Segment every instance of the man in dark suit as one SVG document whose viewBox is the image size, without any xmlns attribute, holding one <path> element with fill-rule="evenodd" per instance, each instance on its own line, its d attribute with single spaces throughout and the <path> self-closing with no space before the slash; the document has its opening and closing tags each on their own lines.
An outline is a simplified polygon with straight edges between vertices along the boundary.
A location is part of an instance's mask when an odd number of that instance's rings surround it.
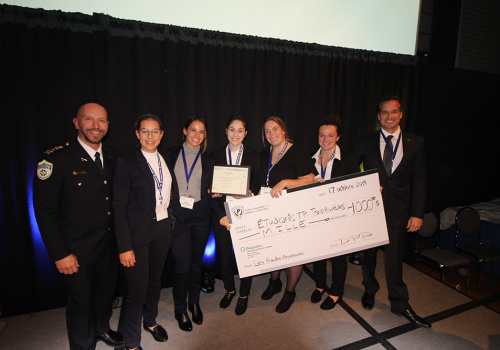
<svg viewBox="0 0 500 350">
<path fill-rule="evenodd" d="M 109 321 L 112 313 L 111 309 L 116 287 L 117 271 L 117 260 L 116 244 L 111 225 L 111 182 L 117 152 L 100 143 L 107 133 L 109 121 L 106 110 L 98 104 L 89 103 L 80 107 L 73 122 L 78 132 L 77 140 L 70 145 L 53 149 L 45 152 L 43 160 L 37 165 L 37 175 L 34 179 L 34 205 L 37 222 L 50 258 L 54 262 L 59 272 L 65 275 L 68 293 L 66 320 L 70 349 L 95 349 L 97 340 L 101 340 L 110 346 L 123 346 L 122 335 L 109 329 Z"/>
<path fill-rule="evenodd" d="M 359 162 L 363 162 L 364 169 L 378 169 L 390 243 L 384 247 L 386 268 L 386 275 L 391 311 L 397 315 L 406 317 L 411 323 L 421 327 L 431 327 L 430 323 L 420 317 L 413 311 L 408 302 L 409 298 L 407 287 L 402 278 L 402 267 L 405 241 L 407 232 L 414 232 L 419 230 L 421 226 L 426 204 L 426 172 L 424 152 L 424 141 L 422 137 L 402 131 L 399 124 L 403 114 L 398 96 L 384 96 L 379 103 L 378 118 L 381 125 L 381 129 L 361 137 L 356 144 L 355 153 L 358 157 Z M 365 292 L 362 298 L 363 308 L 371 310 L 374 305 L 374 297 L 379 288 L 379 284 L 375 277 L 377 248 L 372 248 L 364 252 L 362 269 Z"/>
</svg>

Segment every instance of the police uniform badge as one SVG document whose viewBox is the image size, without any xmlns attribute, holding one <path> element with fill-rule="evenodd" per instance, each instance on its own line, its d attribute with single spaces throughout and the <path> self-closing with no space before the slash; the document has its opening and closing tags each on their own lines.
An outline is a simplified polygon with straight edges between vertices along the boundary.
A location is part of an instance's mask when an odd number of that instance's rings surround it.
<svg viewBox="0 0 500 350">
<path fill-rule="evenodd" d="M 49 162 L 44 159 L 40 162 L 38 163 L 37 168 L 37 175 L 40 180 L 44 180 L 48 179 L 51 175 L 53 170 L 53 164 Z"/>
</svg>

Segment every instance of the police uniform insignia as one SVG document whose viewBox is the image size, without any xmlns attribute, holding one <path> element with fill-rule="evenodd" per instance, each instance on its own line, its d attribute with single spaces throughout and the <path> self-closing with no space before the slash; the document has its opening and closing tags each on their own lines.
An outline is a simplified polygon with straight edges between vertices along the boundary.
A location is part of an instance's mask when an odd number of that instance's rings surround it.
<svg viewBox="0 0 500 350">
<path fill-rule="evenodd" d="M 40 162 L 38 163 L 37 168 L 37 175 L 40 180 L 44 180 L 48 179 L 51 175 L 53 170 L 53 164 L 49 162 L 44 159 Z"/>
</svg>

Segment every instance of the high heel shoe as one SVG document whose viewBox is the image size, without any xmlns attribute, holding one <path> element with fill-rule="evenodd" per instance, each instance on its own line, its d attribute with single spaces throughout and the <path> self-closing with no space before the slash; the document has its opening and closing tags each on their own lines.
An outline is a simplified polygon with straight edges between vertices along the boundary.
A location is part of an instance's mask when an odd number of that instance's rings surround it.
<svg viewBox="0 0 500 350">
<path fill-rule="evenodd" d="M 182 330 L 187 332 L 192 330 L 192 325 L 191 321 L 188 316 L 187 312 L 179 313 L 175 312 L 175 317 L 178 322 L 179 328 Z"/>
<path fill-rule="evenodd" d="M 188 307 L 189 310 L 192 314 L 192 321 L 197 324 L 200 325 L 203 323 L 203 314 L 199 304 L 189 304 Z"/>
</svg>

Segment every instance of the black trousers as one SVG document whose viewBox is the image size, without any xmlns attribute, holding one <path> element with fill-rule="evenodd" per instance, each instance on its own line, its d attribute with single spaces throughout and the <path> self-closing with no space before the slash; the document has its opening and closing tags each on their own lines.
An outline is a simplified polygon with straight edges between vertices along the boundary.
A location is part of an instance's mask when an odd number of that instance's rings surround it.
<svg viewBox="0 0 500 350">
<path fill-rule="evenodd" d="M 343 295 L 347 271 L 347 266 L 346 255 L 342 255 L 328 259 L 318 261 L 313 263 L 313 267 L 314 277 L 316 283 L 316 287 L 322 289 L 326 289 L 326 279 L 327 261 L 331 261 L 332 267 L 332 274 L 331 295 L 337 296 L 341 296 Z"/>
<path fill-rule="evenodd" d="M 409 296 L 407 287 L 403 280 L 403 260 L 405 243 L 407 235 L 405 224 L 400 226 L 389 226 L 388 229 L 390 243 L 384 246 L 386 277 L 390 303 L 393 310 L 402 311 L 406 310 L 409 306 L 408 302 Z M 379 290 L 380 286 L 375 276 L 378 247 L 364 251 L 362 267 L 363 277 L 363 283 L 366 292 L 374 294 Z"/>
<path fill-rule="evenodd" d="M 224 287 L 226 291 L 231 292 L 236 290 L 234 276 L 235 272 L 233 268 L 233 248 L 230 233 L 225 227 L 220 225 L 216 216 L 214 215 L 212 219 L 212 227 L 216 244 L 216 250 L 220 257 L 220 258 Z M 244 297 L 249 295 L 252 282 L 252 277 L 242 278 L 240 282 L 240 296 Z"/>
<path fill-rule="evenodd" d="M 199 300 L 201 285 L 202 259 L 211 229 L 211 209 L 206 207 L 206 203 L 200 203 L 201 201 L 195 203 L 193 209 L 182 208 L 183 228 L 180 234 L 172 236 L 171 250 L 174 258 L 175 266 L 175 274 L 173 286 L 173 293 L 175 309 L 176 313 L 182 313 L 186 312 L 188 298 L 190 304 L 199 304 Z"/>
<path fill-rule="evenodd" d="M 132 348 L 140 346 L 141 340 L 141 318 L 146 327 L 152 327 L 156 325 L 156 318 L 158 314 L 158 303 L 160 298 L 161 286 L 161 277 L 170 246 L 171 238 L 170 218 L 158 222 L 155 220 L 151 225 L 150 232 L 152 238 L 148 244 L 134 252 L 136 261 L 135 266 L 131 267 L 120 266 L 126 285 L 126 292 L 122 308 L 121 317 L 122 330 L 125 346 Z"/>
<path fill-rule="evenodd" d="M 106 333 L 110 330 L 109 323 L 112 313 L 112 304 L 115 294 L 116 289 L 118 261 L 117 257 L 111 257 L 92 265 L 84 266 L 80 266 L 77 273 L 65 276 L 68 289 L 68 296 L 66 314 L 66 320 L 70 349 L 74 350 L 95 349 L 96 345 L 96 336 Z"/>
</svg>

